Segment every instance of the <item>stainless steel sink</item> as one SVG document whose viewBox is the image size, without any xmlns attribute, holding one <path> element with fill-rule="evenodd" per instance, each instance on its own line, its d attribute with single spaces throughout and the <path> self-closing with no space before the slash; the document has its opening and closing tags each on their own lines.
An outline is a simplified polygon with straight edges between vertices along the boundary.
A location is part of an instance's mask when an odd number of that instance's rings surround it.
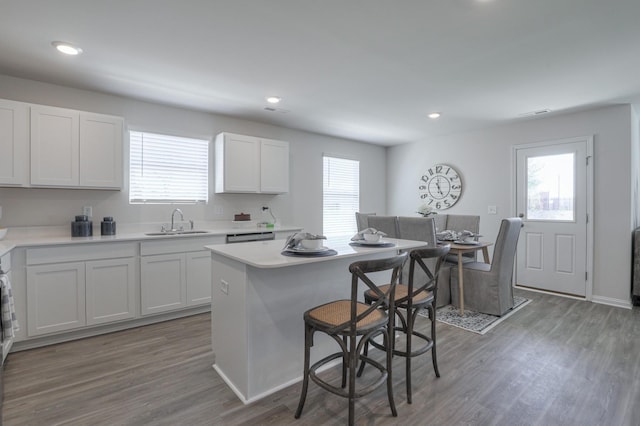
<svg viewBox="0 0 640 426">
<path fill-rule="evenodd" d="M 181 231 L 173 231 L 155 232 L 151 232 L 145 233 L 145 235 L 150 236 L 166 236 L 177 235 L 198 234 L 203 234 L 210 233 L 210 231 L 202 230 L 185 230 Z"/>
</svg>

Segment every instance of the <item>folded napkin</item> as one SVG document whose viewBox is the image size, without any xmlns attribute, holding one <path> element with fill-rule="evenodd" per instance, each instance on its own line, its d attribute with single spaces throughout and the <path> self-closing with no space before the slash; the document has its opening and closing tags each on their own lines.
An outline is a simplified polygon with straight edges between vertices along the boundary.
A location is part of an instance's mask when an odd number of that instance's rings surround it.
<svg viewBox="0 0 640 426">
<path fill-rule="evenodd" d="M 436 234 L 437 239 L 444 241 L 456 241 L 461 240 L 463 241 L 470 238 L 477 238 L 481 236 L 470 231 L 466 230 L 460 231 L 462 232 L 457 232 L 453 230 L 445 230 L 445 231 L 437 233 Z"/>
<path fill-rule="evenodd" d="M 365 239 L 363 234 L 378 234 L 382 236 L 380 237 L 384 237 L 388 235 L 387 234 L 374 228 L 367 228 L 360 231 L 351 238 L 351 241 L 360 241 Z"/>
<path fill-rule="evenodd" d="M 457 232 L 452 230 L 446 230 L 435 234 L 437 238 L 438 239 L 444 241 L 455 241 L 457 238 Z"/>
<path fill-rule="evenodd" d="M 283 249 L 293 248 L 299 245 L 302 240 L 326 239 L 326 237 L 322 235 L 317 235 L 309 233 L 303 232 L 298 232 L 288 237 L 284 246 Z"/>
</svg>

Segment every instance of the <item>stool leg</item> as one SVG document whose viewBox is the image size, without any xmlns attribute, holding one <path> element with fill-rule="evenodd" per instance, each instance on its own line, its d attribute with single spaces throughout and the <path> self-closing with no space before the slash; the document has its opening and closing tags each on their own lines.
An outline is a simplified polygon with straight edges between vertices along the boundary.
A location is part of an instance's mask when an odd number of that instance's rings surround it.
<svg viewBox="0 0 640 426">
<path fill-rule="evenodd" d="M 383 334 L 385 342 L 387 363 L 386 362 L 387 374 L 387 390 L 389 402 L 393 417 L 397 417 L 397 412 L 394 400 L 393 392 L 392 373 L 393 350 L 392 345 L 392 340 L 389 339 L 395 339 L 395 332 L 393 324 L 392 320 L 387 330 L 387 333 Z"/>
<path fill-rule="evenodd" d="M 310 357 L 311 337 L 312 332 L 311 327 L 305 324 L 305 353 L 304 357 L 303 378 L 303 386 L 301 392 L 300 400 L 295 415 L 295 419 L 299 418 L 302 412 L 303 408 L 306 398 L 308 388 L 309 378 Z"/>
<path fill-rule="evenodd" d="M 431 332 L 432 346 L 431 350 L 433 366 L 435 371 L 436 377 L 440 377 L 439 370 L 437 364 L 436 341 L 436 321 L 435 314 L 436 316 L 435 300 L 433 304 L 429 306 L 429 317 L 431 321 Z"/>
<path fill-rule="evenodd" d="M 362 374 L 365 366 L 365 362 L 366 361 L 362 360 L 360 361 L 360 365 L 356 375 L 358 376 L 356 377 L 361 377 Z M 368 356 L 369 341 L 368 339 L 365 343 L 363 350 L 363 356 L 366 357 Z"/>
<path fill-rule="evenodd" d="M 407 316 L 406 328 L 405 332 L 406 336 L 406 360 L 405 364 L 406 368 L 406 381 L 407 401 L 408 405 L 412 403 L 412 393 L 411 374 L 412 358 L 411 354 L 412 348 L 412 339 L 414 324 L 414 318 L 413 312 L 409 312 L 409 307 L 406 314 Z"/>
<path fill-rule="evenodd" d="M 358 358 L 356 339 L 356 336 L 350 336 L 349 339 L 350 344 L 349 347 L 349 360 L 348 364 L 349 372 L 349 387 L 348 391 L 349 407 L 349 425 L 354 425 L 355 421 L 355 391 L 356 383 L 355 385 L 356 373 L 356 366 Z"/>
</svg>

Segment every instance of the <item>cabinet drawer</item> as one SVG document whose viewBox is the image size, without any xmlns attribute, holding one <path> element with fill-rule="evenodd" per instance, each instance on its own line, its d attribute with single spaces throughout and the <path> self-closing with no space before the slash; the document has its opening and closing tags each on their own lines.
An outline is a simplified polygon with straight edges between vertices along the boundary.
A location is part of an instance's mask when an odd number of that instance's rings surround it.
<svg viewBox="0 0 640 426">
<path fill-rule="evenodd" d="M 116 258 L 133 257 L 137 255 L 137 243 L 101 243 L 99 244 L 79 244 L 38 248 L 31 248 L 26 250 L 26 265 L 32 265 L 65 262 L 91 260 L 97 260 L 111 258 Z"/>
</svg>

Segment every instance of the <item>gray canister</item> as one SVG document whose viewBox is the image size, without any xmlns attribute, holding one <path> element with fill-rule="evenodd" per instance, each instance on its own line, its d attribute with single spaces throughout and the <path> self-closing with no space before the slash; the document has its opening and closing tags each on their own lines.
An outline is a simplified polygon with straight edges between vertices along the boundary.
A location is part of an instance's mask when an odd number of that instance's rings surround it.
<svg viewBox="0 0 640 426">
<path fill-rule="evenodd" d="M 75 221 L 71 223 L 71 227 L 72 237 L 84 237 L 93 235 L 93 225 L 92 221 L 89 221 L 87 215 L 79 215 L 75 217 Z"/>
<path fill-rule="evenodd" d="M 113 217 L 104 217 L 102 222 L 101 223 L 101 235 L 115 235 L 116 233 L 116 223 L 113 219 Z"/>
</svg>

